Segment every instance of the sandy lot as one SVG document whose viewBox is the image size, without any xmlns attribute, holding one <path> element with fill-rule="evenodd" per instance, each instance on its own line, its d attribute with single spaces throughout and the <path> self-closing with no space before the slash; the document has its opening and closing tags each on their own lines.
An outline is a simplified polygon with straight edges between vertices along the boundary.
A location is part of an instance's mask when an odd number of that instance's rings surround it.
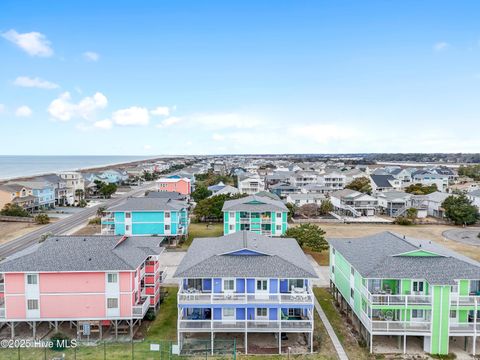
<svg viewBox="0 0 480 360">
<path fill-rule="evenodd" d="M 37 225 L 33 223 L 9 222 L 0 222 L 0 244 L 4 243 L 26 234 L 40 228 L 45 225 Z"/>
<path fill-rule="evenodd" d="M 326 237 L 360 237 L 384 231 L 391 231 L 399 234 L 423 239 L 427 239 L 435 241 L 453 250 L 480 261 L 480 251 L 478 247 L 449 240 L 442 236 L 443 232 L 450 229 L 454 229 L 457 227 L 442 225 L 423 225 L 405 226 L 389 224 L 319 224 L 320 227 L 326 231 Z"/>
</svg>

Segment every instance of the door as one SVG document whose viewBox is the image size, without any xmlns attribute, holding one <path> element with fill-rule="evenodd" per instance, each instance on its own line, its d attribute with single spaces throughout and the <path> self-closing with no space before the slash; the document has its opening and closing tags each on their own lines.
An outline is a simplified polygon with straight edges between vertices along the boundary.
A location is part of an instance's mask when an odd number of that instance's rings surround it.
<svg viewBox="0 0 480 360">
<path fill-rule="evenodd" d="M 424 295 L 425 293 L 425 285 L 424 281 L 417 280 L 413 280 L 412 283 L 412 294 L 417 295 Z"/>
<path fill-rule="evenodd" d="M 26 317 L 32 319 L 40 318 L 39 289 L 39 276 L 37 273 L 25 274 L 25 285 L 26 307 Z"/>
<path fill-rule="evenodd" d="M 256 288 L 255 297 L 259 299 L 268 299 L 268 295 L 269 291 L 268 286 L 268 279 L 256 279 Z"/>
<path fill-rule="evenodd" d="M 125 235 L 132 235 L 132 223 L 131 212 L 125 212 Z"/>
</svg>

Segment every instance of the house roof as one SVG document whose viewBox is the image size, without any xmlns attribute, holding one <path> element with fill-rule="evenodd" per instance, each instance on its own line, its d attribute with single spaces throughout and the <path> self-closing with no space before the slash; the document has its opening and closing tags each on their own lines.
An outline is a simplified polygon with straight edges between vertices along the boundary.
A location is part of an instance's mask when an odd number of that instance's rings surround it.
<svg viewBox="0 0 480 360">
<path fill-rule="evenodd" d="M 16 192 L 20 191 L 25 188 L 25 187 L 19 184 L 13 183 L 7 183 L 9 184 L 4 184 L 0 185 L 0 190 L 11 193 L 12 192 Z"/>
<path fill-rule="evenodd" d="M 378 198 L 384 198 L 389 201 L 398 200 L 405 200 L 411 197 L 412 197 L 412 195 L 408 193 L 401 191 L 385 191 L 387 192 L 383 192 L 376 194 L 377 199 Z"/>
<path fill-rule="evenodd" d="M 297 200 L 302 200 L 321 199 L 325 199 L 325 195 L 321 194 L 313 193 L 298 193 L 294 194 L 290 194 L 286 197 L 294 201 Z"/>
<path fill-rule="evenodd" d="M 423 195 L 430 201 L 441 203 L 448 197 L 453 195 L 451 194 L 438 191 L 436 191 L 434 192 L 426 195 Z"/>
<path fill-rule="evenodd" d="M 150 198 L 154 198 L 178 200 L 182 200 L 186 198 L 186 195 L 184 195 L 178 192 L 160 191 L 149 191 L 147 195 L 144 197 Z"/>
<path fill-rule="evenodd" d="M 473 191 L 472 191 L 468 193 L 468 195 L 476 197 L 480 197 L 480 189 L 478 189 Z"/>
<path fill-rule="evenodd" d="M 178 211 L 184 208 L 186 208 L 186 204 L 184 202 L 167 198 L 145 197 L 129 197 L 122 203 L 118 205 L 108 208 L 107 211 Z"/>
<path fill-rule="evenodd" d="M 394 175 L 378 175 L 372 174 L 371 177 L 372 181 L 374 182 L 377 187 L 384 188 L 391 188 L 393 187 L 390 182 L 391 180 L 395 180 L 396 179 L 392 176 Z"/>
<path fill-rule="evenodd" d="M 99 271 L 104 270 L 108 271 L 135 270 L 149 256 L 161 254 L 164 249 L 160 246 L 164 237 L 134 237 L 108 236 L 55 236 L 47 238 L 44 242 L 36 244 L 11 256 L 0 262 L 0 272 L 14 272 L 33 271 L 37 272 L 60 271 Z"/>
<path fill-rule="evenodd" d="M 377 199 L 367 194 L 359 192 L 355 190 L 349 189 L 343 189 L 331 193 L 329 197 L 333 197 L 341 199 L 355 199 L 361 197 L 367 198 L 369 200 L 375 200 Z"/>
<path fill-rule="evenodd" d="M 239 190 L 237 188 L 230 185 L 226 185 L 221 189 L 219 190 L 215 193 L 210 196 L 212 196 L 226 194 L 238 194 L 239 192 Z"/>
<path fill-rule="evenodd" d="M 270 197 L 255 195 L 248 196 L 238 199 L 225 201 L 223 206 L 222 211 L 257 211 L 261 212 L 266 211 L 288 211 L 288 210 L 284 203 L 278 200 L 271 199 Z"/>
<path fill-rule="evenodd" d="M 272 238 L 247 231 L 243 231 L 216 238 L 200 238 L 194 239 L 187 253 L 177 269 L 173 277 L 182 278 L 221 277 L 250 277 L 317 278 L 316 272 L 294 238 Z M 242 255 L 237 253 L 243 251 L 248 254 Z"/>
<path fill-rule="evenodd" d="M 454 285 L 454 280 L 463 279 L 480 279 L 480 263 L 450 250 L 431 241 L 404 237 L 391 232 L 382 232 L 376 234 L 359 238 L 345 239 L 328 239 L 329 244 L 345 258 L 364 278 L 419 279 L 424 279 L 433 285 Z M 408 256 L 408 253 L 420 250 L 431 252 L 437 256 Z"/>
</svg>

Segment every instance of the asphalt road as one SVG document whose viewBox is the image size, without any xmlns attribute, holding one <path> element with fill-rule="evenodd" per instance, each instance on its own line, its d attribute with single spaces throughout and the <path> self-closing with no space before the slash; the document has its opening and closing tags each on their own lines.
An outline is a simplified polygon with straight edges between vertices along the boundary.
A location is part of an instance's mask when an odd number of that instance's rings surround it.
<svg viewBox="0 0 480 360">
<path fill-rule="evenodd" d="M 126 197 L 133 196 L 137 196 L 142 194 L 147 190 L 152 188 L 155 184 L 148 183 L 118 197 L 109 199 L 102 203 L 85 209 L 84 210 L 56 222 L 45 226 L 40 229 L 31 232 L 8 242 L 4 244 L 0 245 L 0 258 L 4 258 L 28 247 L 35 243 L 37 243 L 41 236 L 48 233 L 59 235 L 63 234 L 87 222 L 89 218 L 95 215 L 99 207 L 102 206 L 110 207 L 121 203 Z"/>
</svg>

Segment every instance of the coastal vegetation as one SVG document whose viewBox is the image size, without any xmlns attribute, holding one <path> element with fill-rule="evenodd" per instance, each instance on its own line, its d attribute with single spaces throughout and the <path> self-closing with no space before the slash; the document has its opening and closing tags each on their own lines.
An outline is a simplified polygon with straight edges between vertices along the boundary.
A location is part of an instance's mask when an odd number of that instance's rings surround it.
<svg viewBox="0 0 480 360">
<path fill-rule="evenodd" d="M 405 188 L 405 192 L 410 193 L 414 195 L 427 195 L 434 192 L 438 191 L 437 185 L 436 184 L 428 185 L 425 186 L 421 184 L 412 184 Z"/>
<path fill-rule="evenodd" d="M 196 218 L 196 221 L 202 222 L 207 221 L 222 221 L 223 217 L 222 209 L 225 201 L 229 200 L 238 199 L 248 195 L 242 194 L 237 194 L 233 195 L 229 194 L 222 194 L 206 198 L 198 202 L 197 206 L 195 207 L 193 212 Z"/>
<path fill-rule="evenodd" d="M 326 232 L 317 225 L 309 223 L 305 223 L 298 226 L 288 228 L 283 237 L 296 239 L 300 247 L 307 250 L 318 252 L 328 249 L 328 244 L 325 238 Z"/>
<path fill-rule="evenodd" d="M 26 210 L 17 204 L 9 203 L 7 203 L 1 211 L 0 209 L 0 215 L 7 216 L 26 217 L 30 217 L 30 213 Z"/>
<path fill-rule="evenodd" d="M 445 210 L 445 216 L 456 225 L 470 225 L 475 223 L 480 220 L 480 216 L 478 208 L 469 200 L 465 194 L 462 194 L 457 196 L 453 195 L 446 198 L 442 204 L 442 206 Z"/>
<path fill-rule="evenodd" d="M 34 217 L 35 223 L 41 225 L 47 224 L 51 221 L 50 220 L 49 216 L 45 213 L 42 213 L 38 214 Z"/>
<path fill-rule="evenodd" d="M 371 184 L 370 183 L 370 179 L 367 177 L 359 177 L 355 179 L 344 187 L 347 189 L 349 189 L 368 194 L 370 195 L 372 192 Z"/>
<path fill-rule="evenodd" d="M 469 165 L 467 166 L 460 166 L 458 170 L 458 175 L 462 176 L 466 176 L 476 181 L 480 181 L 480 165 Z"/>
</svg>

